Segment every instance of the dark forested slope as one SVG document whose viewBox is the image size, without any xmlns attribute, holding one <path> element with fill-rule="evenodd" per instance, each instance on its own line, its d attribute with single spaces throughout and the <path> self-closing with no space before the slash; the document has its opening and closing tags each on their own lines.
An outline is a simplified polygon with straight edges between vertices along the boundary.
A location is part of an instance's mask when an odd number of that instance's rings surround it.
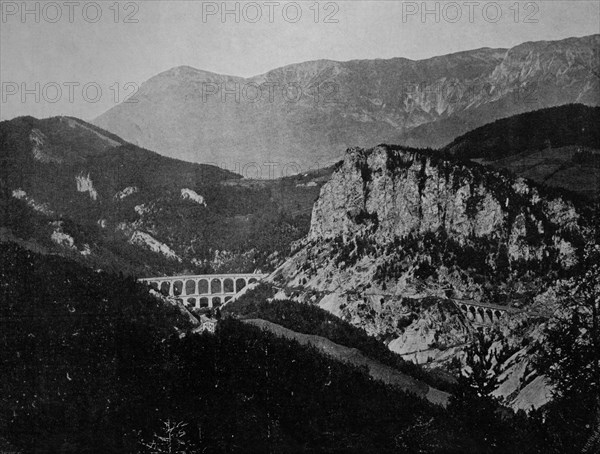
<svg viewBox="0 0 600 454">
<path fill-rule="evenodd" d="M 501 419 L 492 411 L 466 434 L 460 428 L 465 422 L 459 403 L 453 401 L 447 411 L 373 380 L 365 372 L 319 354 L 317 350 L 271 334 L 229 318 L 220 321 L 215 334 L 179 336 L 187 323 L 177 310 L 147 294 L 146 288 L 130 279 L 89 270 L 64 258 L 35 254 L 12 244 L 0 244 L 0 273 L 3 283 L 0 293 L 0 442 L 26 452 L 105 453 L 156 452 L 139 444 L 160 434 L 165 421 L 187 424 L 185 432 L 175 438 L 188 444 L 185 452 L 341 452 L 372 453 L 395 452 L 482 452 L 486 439 L 494 442 L 488 452 L 509 453 L 537 452 L 519 441 L 531 422 L 522 417 Z"/>
<path fill-rule="evenodd" d="M 586 106 L 579 104 L 571 104 L 526 113 L 502 119 L 473 130 L 457 138 L 441 150 L 446 153 L 463 159 L 472 159 L 495 168 L 504 168 L 518 175 L 549 186 L 560 187 L 582 194 L 594 197 L 600 193 L 600 108 Z"/>
<path fill-rule="evenodd" d="M 214 166 L 195 164 L 164 157 L 126 142 L 116 136 L 75 118 L 59 117 L 40 120 L 29 117 L 0 122 L 0 239 L 10 237 L 68 256 L 95 268 L 119 270 L 140 275 L 222 271 L 252 272 L 256 269 L 269 269 L 273 253 L 286 251 L 291 241 L 301 238 L 308 230 L 312 206 L 328 169 L 308 175 L 265 181 L 240 180 L 240 176 Z"/>
</svg>

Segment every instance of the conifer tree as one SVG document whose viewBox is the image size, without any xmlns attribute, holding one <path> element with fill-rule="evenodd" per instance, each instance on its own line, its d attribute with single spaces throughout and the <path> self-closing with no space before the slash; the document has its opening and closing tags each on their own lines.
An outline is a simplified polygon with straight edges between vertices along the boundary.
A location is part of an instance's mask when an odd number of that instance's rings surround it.
<svg viewBox="0 0 600 454">
<path fill-rule="evenodd" d="M 162 422 L 163 424 L 160 433 L 155 433 L 150 441 L 141 441 L 142 448 L 141 453 L 156 454 L 194 454 L 200 452 L 188 439 L 185 428 L 187 424 L 181 421 L 177 422 L 168 419 Z"/>
<path fill-rule="evenodd" d="M 500 372 L 500 365 L 498 359 L 499 351 L 493 347 L 495 340 L 493 336 L 487 335 L 481 330 L 475 333 L 472 344 L 466 348 L 465 364 L 455 393 L 450 405 L 449 410 L 453 416 L 457 432 L 461 434 L 466 443 L 462 448 L 463 452 L 492 453 L 508 452 L 505 444 L 511 437 L 506 431 L 507 425 L 503 422 L 502 412 L 498 399 L 490 394 L 501 382 L 498 377 Z"/>
<path fill-rule="evenodd" d="M 575 452 L 600 452 L 600 361 L 600 246 L 596 244 L 586 248 L 584 261 L 581 267 L 583 271 L 577 278 L 562 287 L 558 293 L 561 308 L 555 317 L 548 323 L 537 359 L 537 366 L 549 379 L 553 387 L 554 400 L 546 409 L 548 430 L 553 438 L 557 452 L 568 447 Z"/>
</svg>

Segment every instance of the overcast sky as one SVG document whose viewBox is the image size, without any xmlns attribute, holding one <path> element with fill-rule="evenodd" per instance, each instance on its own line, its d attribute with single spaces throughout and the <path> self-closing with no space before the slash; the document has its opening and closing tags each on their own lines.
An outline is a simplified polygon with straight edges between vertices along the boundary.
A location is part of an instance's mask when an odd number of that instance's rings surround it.
<svg viewBox="0 0 600 454">
<path fill-rule="evenodd" d="M 515 1 L 485 2 L 427 2 L 426 9 L 430 12 L 423 17 L 422 2 L 383 1 L 289 2 L 228 2 L 226 8 L 234 12 L 222 16 L 222 2 L 180 1 L 121 2 L 116 9 L 113 1 L 95 2 L 26 2 L 29 12 L 23 16 L 22 2 L 3 1 L 0 28 L 0 78 L 2 82 L 1 119 L 8 119 L 21 115 L 44 117 L 55 115 L 70 115 L 91 120 L 111 107 L 135 86 L 126 83 L 140 84 L 154 75 L 175 66 L 184 65 L 215 72 L 241 76 L 252 76 L 286 64 L 318 59 L 343 60 L 401 57 L 418 59 L 481 47 L 507 48 L 526 41 L 549 40 L 600 33 L 600 3 L 596 1 L 553 1 L 519 2 L 515 8 Z M 22 100 L 23 83 L 33 92 Z M 87 101 L 82 89 L 86 83 L 87 87 Z M 101 95 L 96 95 L 96 86 L 102 89 Z"/>
</svg>

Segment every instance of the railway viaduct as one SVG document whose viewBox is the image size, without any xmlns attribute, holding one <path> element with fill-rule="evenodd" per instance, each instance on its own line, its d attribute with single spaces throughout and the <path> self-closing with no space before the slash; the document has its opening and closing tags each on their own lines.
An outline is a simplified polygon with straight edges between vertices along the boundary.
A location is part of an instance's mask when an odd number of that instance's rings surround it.
<svg viewBox="0 0 600 454">
<path fill-rule="evenodd" d="M 453 299 L 453 300 L 457 307 L 463 311 L 470 322 L 476 325 L 490 325 L 498 321 L 511 312 L 516 312 L 519 310 L 512 310 L 505 306 L 501 306 L 479 302 L 471 300 L 461 300 Z"/>
<path fill-rule="evenodd" d="M 166 277 L 153 277 L 140 279 L 140 281 L 149 284 L 151 287 L 167 296 L 181 300 L 186 306 L 198 308 L 205 307 L 218 307 L 228 301 L 245 287 L 262 279 L 268 275 L 264 274 L 247 273 L 245 274 L 223 274 L 201 275 L 189 275 Z"/>
</svg>

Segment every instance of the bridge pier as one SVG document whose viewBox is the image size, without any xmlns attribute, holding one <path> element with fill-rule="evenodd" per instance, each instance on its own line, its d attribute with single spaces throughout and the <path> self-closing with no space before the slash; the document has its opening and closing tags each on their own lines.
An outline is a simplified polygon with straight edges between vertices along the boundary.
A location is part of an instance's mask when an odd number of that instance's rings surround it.
<svg viewBox="0 0 600 454">
<path fill-rule="evenodd" d="M 496 322 L 506 315 L 507 309 L 493 305 L 489 305 L 484 303 L 480 303 L 461 301 L 455 301 L 455 303 L 460 310 L 466 315 L 466 317 L 471 323 L 483 325 L 490 325 Z"/>
<path fill-rule="evenodd" d="M 163 277 L 145 278 L 139 280 L 148 284 L 157 291 L 168 297 L 179 299 L 187 306 L 192 306 L 196 308 L 208 307 L 209 308 L 216 307 L 227 302 L 240 291 L 252 283 L 257 282 L 267 276 L 263 274 L 227 274 L 223 275 L 204 275 Z"/>
</svg>

